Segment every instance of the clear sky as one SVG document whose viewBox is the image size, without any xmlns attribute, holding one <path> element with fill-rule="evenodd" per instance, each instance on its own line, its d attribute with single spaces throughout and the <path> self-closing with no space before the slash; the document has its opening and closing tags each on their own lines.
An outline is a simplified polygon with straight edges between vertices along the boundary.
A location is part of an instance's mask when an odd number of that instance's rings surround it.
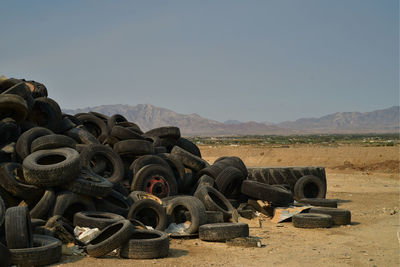
<svg viewBox="0 0 400 267">
<path fill-rule="evenodd" d="M 62 108 L 80 108 L 105 104 L 151 104 L 185 114 L 196 113 L 204 117 L 221 121 L 232 119 L 277 122 L 305 117 L 317 117 L 339 111 L 370 111 L 399 104 L 399 0 L 266 0 L 262 1 L 206 0 L 86 1 L 3 1 L 0 5 L 0 73 L 10 77 L 33 79 L 44 83 L 49 91 L 49 96 L 58 101 Z"/>
</svg>

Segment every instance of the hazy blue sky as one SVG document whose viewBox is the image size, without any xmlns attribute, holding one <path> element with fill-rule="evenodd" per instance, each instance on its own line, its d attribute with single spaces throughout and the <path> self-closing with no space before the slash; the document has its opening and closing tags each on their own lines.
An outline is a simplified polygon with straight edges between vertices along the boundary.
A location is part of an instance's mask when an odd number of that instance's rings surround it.
<svg viewBox="0 0 400 267">
<path fill-rule="evenodd" d="M 221 1 L 217 0 L 179 1 L 17 1 L 1 1 L 0 10 L 0 74 L 40 81 L 46 85 L 52 98 L 59 102 L 62 108 L 75 108 L 107 104 L 132 104 L 147 103 L 171 109 L 180 113 L 196 113 L 202 116 L 222 121 L 229 119 L 279 122 L 304 117 L 317 117 L 338 111 L 370 111 L 399 104 L 399 0 L 329 0 Z"/>
</svg>

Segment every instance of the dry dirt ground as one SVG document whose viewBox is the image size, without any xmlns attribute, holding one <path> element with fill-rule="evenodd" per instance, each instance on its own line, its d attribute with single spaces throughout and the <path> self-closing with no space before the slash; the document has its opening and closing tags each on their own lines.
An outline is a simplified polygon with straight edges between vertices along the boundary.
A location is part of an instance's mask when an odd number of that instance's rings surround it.
<svg viewBox="0 0 400 267">
<path fill-rule="evenodd" d="M 63 256 L 63 262 L 59 265 L 72 266 L 152 266 L 156 265 L 163 266 L 312 266 L 399 266 L 399 241 L 398 232 L 400 228 L 399 213 L 399 147 L 364 147 L 351 145 L 335 147 L 313 146 L 297 146 L 286 148 L 272 147 L 234 146 L 201 147 L 203 157 L 211 163 L 219 156 L 233 155 L 240 156 L 248 166 L 326 166 L 328 187 L 327 198 L 340 199 L 339 208 L 349 209 L 352 213 L 352 224 L 328 229 L 295 229 L 290 222 L 275 224 L 266 219 L 260 228 L 257 218 L 249 221 L 250 235 L 261 237 L 263 247 L 257 248 L 230 247 L 224 243 L 215 243 L 205 242 L 198 239 L 171 239 L 169 258 L 153 260 L 129 260 L 112 257 L 100 258 Z"/>
</svg>

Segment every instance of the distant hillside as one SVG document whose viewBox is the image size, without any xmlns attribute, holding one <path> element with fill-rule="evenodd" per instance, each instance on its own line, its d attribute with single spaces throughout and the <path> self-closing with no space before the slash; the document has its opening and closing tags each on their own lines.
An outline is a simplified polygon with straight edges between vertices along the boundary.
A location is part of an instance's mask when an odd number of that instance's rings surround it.
<svg viewBox="0 0 400 267">
<path fill-rule="evenodd" d="M 119 114 L 125 116 L 128 120 L 136 123 L 145 131 L 158 127 L 171 125 L 179 127 L 183 135 L 244 135 L 299 134 L 322 133 L 374 133 L 399 132 L 399 114 L 400 108 L 397 106 L 386 109 L 363 113 L 357 112 L 341 112 L 328 115 L 318 118 L 306 118 L 274 124 L 251 122 L 242 122 L 235 120 L 230 120 L 223 123 L 217 121 L 204 118 L 196 114 L 185 115 L 177 113 L 168 109 L 156 107 L 149 104 L 140 104 L 135 106 L 125 105 L 106 105 L 88 108 L 73 110 L 63 110 L 65 113 L 74 114 L 82 112 L 94 111 L 108 115 Z"/>
</svg>

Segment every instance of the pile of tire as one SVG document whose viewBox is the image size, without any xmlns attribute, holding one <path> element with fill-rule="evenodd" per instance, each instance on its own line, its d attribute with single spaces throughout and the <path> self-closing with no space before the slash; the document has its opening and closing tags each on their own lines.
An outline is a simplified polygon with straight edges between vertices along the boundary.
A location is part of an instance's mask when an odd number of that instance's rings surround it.
<svg viewBox="0 0 400 267">
<path fill-rule="evenodd" d="M 283 187 L 267 185 L 254 181 L 247 180 L 247 168 L 239 157 L 221 157 L 211 165 L 201 157 L 200 150 L 195 144 L 181 136 L 179 128 L 170 126 L 158 128 L 143 132 L 138 125 L 117 114 L 110 116 L 94 112 L 71 115 L 63 113 L 57 102 L 47 96 L 47 89 L 42 83 L 11 78 L 0 82 L 0 256 L 10 259 L 9 263 L 18 264 L 24 259 L 36 266 L 57 262 L 61 255 L 61 243 L 73 242 L 82 245 L 73 234 L 73 226 L 83 226 L 101 229 L 100 235 L 85 246 L 89 255 L 96 257 L 105 255 L 120 247 L 120 256 L 127 258 L 158 258 L 168 256 L 169 240 L 165 230 L 173 223 L 186 226 L 179 235 L 199 235 L 201 239 L 209 241 L 221 241 L 237 237 L 248 236 L 248 224 L 237 223 L 237 211 L 243 216 L 249 216 L 249 210 L 239 207 L 241 203 L 246 203 L 249 198 L 267 201 L 276 206 L 286 206 L 294 201 L 291 192 Z M 16 231 L 26 233 L 16 241 L 7 235 Z M 36 250 L 44 251 L 51 256 L 46 260 Z M 9 221 L 17 221 L 22 223 L 6 223 Z M 146 226 L 150 226 L 155 230 L 148 230 Z"/>
</svg>

